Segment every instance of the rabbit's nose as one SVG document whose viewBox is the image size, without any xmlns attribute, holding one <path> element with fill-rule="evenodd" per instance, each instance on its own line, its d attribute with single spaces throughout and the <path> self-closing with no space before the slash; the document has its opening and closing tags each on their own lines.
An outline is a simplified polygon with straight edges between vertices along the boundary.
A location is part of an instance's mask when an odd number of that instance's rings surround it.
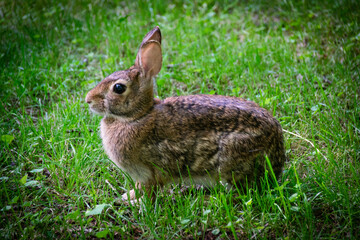
<svg viewBox="0 0 360 240">
<path fill-rule="evenodd" d="M 89 104 L 92 102 L 92 101 L 88 94 L 87 95 L 85 99 L 85 102 Z"/>
</svg>

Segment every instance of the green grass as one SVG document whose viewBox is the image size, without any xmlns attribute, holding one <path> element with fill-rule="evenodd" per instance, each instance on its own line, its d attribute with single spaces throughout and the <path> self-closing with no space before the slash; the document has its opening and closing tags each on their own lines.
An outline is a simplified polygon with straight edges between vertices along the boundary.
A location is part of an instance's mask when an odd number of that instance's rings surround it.
<svg viewBox="0 0 360 240">
<path fill-rule="evenodd" d="M 327 239 L 360 238 L 360 103 L 360 25 L 360 9 L 358 1 L 261 1 L 232 3 L 232 1 L 173 1 L 166 3 L 145 0 L 110 3 L 82 1 L 5 1 L 0 3 L 0 31 L 1 37 L 0 66 L 0 116 L 0 165 L 0 239 L 37 238 L 84 238 L 105 237 L 110 238 L 203 239 L 265 239 L 274 238 Z M 245 194 L 237 189 L 229 191 L 221 184 L 209 190 L 198 187 L 170 186 L 159 194 L 155 203 L 145 201 L 143 206 L 126 206 L 118 201 L 131 182 L 105 155 L 98 132 L 100 117 L 91 114 L 84 100 L 87 91 L 108 74 L 131 66 L 143 36 L 157 24 L 161 27 L 163 38 L 163 67 L 157 79 L 159 97 L 204 93 L 237 96 L 253 100 L 273 113 L 285 128 L 286 148 L 289 159 L 277 187 L 270 188 L 265 180 L 260 189 L 252 188 L 245 190 Z M 86 211 L 100 210 L 104 207 L 100 214 Z"/>
</svg>

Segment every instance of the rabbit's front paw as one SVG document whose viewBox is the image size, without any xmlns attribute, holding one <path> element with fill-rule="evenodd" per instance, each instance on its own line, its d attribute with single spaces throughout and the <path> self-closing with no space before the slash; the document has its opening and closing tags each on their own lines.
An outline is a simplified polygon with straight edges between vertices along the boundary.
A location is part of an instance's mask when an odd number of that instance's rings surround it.
<svg viewBox="0 0 360 240">
<path fill-rule="evenodd" d="M 136 199 L 135 192 L 135 190 L 134 189 L 130 190 L 130 191 L 123 194 L 122 197 L 122 201 L 127 202 L 131 201 Z"/>
</svg>

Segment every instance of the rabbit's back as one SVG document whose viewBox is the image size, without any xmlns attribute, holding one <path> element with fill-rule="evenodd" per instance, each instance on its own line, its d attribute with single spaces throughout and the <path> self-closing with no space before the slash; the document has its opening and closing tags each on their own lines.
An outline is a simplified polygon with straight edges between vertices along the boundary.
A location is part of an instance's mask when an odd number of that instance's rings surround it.
<svg viewBox="0 0 360 240">
<path fill-rule="evenodd" d="M 157 116 L 159 123 L 168 125 L 168 128 L 164 128 L 164 130 L 182 127 L 182 131 L 214 130 L 220 132 L 232 132 L 236 131 L 247 132 L 252 134 L 262 130 L 264 131 L 277 121 L 270 115 L 268 111 L 260 107 L 254 102 L 245 100 L 240 98 L 215 95 L 189 95 L 191 96 L 171 97 L 166 99 L 158 105 L 155 105 L 155 110 L 158 110 Z"/>
</svg>

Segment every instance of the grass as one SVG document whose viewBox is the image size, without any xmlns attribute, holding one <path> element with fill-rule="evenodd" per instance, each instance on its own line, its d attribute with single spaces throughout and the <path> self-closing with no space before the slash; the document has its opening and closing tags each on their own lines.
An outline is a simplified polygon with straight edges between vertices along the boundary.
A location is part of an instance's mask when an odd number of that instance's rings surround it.
<svg viewBox="0 0 360 240">
<path fill-rule="evenodd" d="M 227 239 L 295 239 L 360 239 L 360 233 L 360 167 L 360 89 L 359 85 L 360 53 L 360 10 L 358 1 L 257 1 L 251 2 L 211 1 L 144 1 L 97 2 L 85 1 L 5 1 L 0 3 L 1 26 L 0 77 L 0 115 L 1 156 L 0 181 L 0 239 L 33 238 L 86 238 Z M 154 205 L 146 200 L 142 207 L 124 205 L 117 199 L 130 187 L 131 181 L 109 161 L 103 150 L 98 132 L 100 117 L 91 114 L 84 100 L 87 91 L 108 74 L 131 66 L 142 37 L 156 25 L 160 26 L 163 36 L 163 67 L 157 79 L 159 97 L 204 93 L 237 96 L 253 100 L 273 113 L 285 128 L 286 148 L 289 159 L 277 187 L 271 189 L 265 180 L 260 189 L 250 188 L 243 193 L 237 189 L 230 191 L 220 184 L 212 189 L 198 187 L 170 186 L 159 194 Z"/>
</svg>

